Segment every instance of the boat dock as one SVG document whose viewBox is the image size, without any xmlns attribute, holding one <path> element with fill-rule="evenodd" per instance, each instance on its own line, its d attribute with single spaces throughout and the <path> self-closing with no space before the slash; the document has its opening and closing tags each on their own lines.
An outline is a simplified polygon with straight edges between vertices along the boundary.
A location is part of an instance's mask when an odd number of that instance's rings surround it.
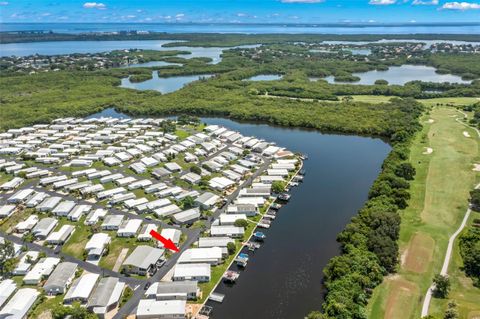
<svg viewBox="0 0 480 319">
<path fill-rule="evenodd" d="M 244 253 L 240 253 L 235 260 L 236 264 L 241 267 L 245 268 L 247 266 L 249 258 L 248 254 Z"/>
<path fill-rule="evenodd" d="M 235 283 L 238 278 L 239 278 L 240 274 L 240 273 L 235 271 L 229 270 L 228 270 L 224 273 L 223 277 L 223 281 L 229 283 Z"/>
<path fill-rule="evenodd" d="M 277 216 L 279 209 L 288 202 L 291 196 L 289 193 L 285 192 L 280 194 L 277 198 L 270 202 L 260 220 L 256 224 L 256 229 L 245 242 L 242 243 L 248 250 L 253 252 L 257 249 L 261 247 L 261 243 L 268 237 L 262 232 L 257 230 L 260 228 L 269 228 L 272 222 Z M 207 299 L 215 302 L 222 303 L 226 295 L 214 291 L 221 282 L 228 283 L 235 283 L 240 276 L 240 272 L 228 269 L 235 263 L 239 268 L 244 268 L 247 266 L 249 259 L 249 255 L 241 250 L 228 266 L 226 271 L 222 276 L 215 286 Z M 293 176 L 287 181 L 287 185 L 296 186 L 303 180 L 304 171 L 302 170 L 303 162 L 301 162 L 300 166 Z M 204 302 L 202 310 L 197 314 L 200 315 L 197 319 L 206 319 L 210 317 L 213 310 L 212 306 L 207 306 Z M 293 180 L 299 175 L 300 179 Z"/>
<path fill-rule="evenodd" d="M 218 293 L 214 292 L 212 292 L 209 297 L 208 299 L 216 302 L 222 303 L 225 297 L 225 295 L 223 294 Z"/>
</svg>

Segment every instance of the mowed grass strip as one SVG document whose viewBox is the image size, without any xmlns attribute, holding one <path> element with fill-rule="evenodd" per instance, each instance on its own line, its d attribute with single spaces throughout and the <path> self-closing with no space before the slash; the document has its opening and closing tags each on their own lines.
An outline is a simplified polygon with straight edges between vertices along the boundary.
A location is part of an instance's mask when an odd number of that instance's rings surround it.
<svg viewBox="0 0 480 319">
<path fill-rule="evenodd" d="M 403 256 L 402 261 L 403 266 L 406 270 L 418 273 L 424 273 L 427 269 L 428 266 L 431 261 L 433 254 L 435 242 L 432 237 L 427 234 L 418 232 L 414 234 L 412 239 L 411 239 L 408 247 Z"/>
<path fill-rule="evenodd" d="M 411 185 L 412 195 L 408 208 L 401 212 L 402 220 L 399 243 L 400 253 L 404 258 L 404 262 L 399 267 L 398 272 L 376 288 L 369 304 L 369 318 L 419 318 L 424 296 L 432 281 L 433 276 L 440 271 L 449 237 L 457 229 L 466 210 L 470 190 L 475 183 L 477 173 L 472 170 L 472 165 L 478 157 L 478 140 L 473 138 L 465 138 L 463 132 L 467 128 L 454 120 L 460 114 L 452 108 L 437 107 L 420 119 L 425 128 L 417 134 L 411 148 L 410 160 L 418 172 Z M 414 283 L 419 289 L 410 289 L 410 293 L 391 293 L 399 287 L 391 281 L 396 281 Z M 447 301 L 434 300 L 431 306 L 431 313 L 443 316 Z M 457 298 L 461 312 L 476 310 Z M 400 305 L 402 317 L 397 317 L 395 309 Z M 424 153 L 426 147 L 430 147 L 434 150 L 430 155 Z M 472 294 L 480 300 L 480 291 Z M 427 123 L 429 119 L 433 119 L 434 123 Z M 416 247 L 420 241 L 422 247 Z M 416 235 L 422 234 L 419 240 Z M 428 256 L 432 256 L 427 264 Z"/>
</svg>

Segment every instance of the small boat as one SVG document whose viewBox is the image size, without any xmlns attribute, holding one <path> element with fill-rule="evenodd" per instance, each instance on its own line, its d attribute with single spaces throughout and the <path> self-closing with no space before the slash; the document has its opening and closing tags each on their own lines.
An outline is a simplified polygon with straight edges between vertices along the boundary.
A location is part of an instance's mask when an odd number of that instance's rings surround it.
<svg viewBox="0 0 480 319">
<path fill-rule="evenodd" d="M 260 248 L 261 245 L 259 243 L 255 242 L 254 242 L 248 241 L 250 242 L 245 243 L 245 246 L 247 246 L 249 251 L 254 251 L 259 248 Z"/>
<path fill-rule="evenodd" d="M 240 274 L 237 272 L 231 270 L 227 270 L 224 274 L 223 277 L 223 281 L 226 282 L 231 283 L 235 283 L 238 278 Z"/>
<path fill-rule="evenodd" d="M 299 172 L 300 175 L 304 176 L 306 174 L 306 170 L 305 169 L 301 169 Z"/>
<path fill-rule="evenodd" d="M 279 210 L 282 206 L 282 205 L 278 203 L 274 203 L 269 207 L 274 210 Z"/>
<path fill-rule="evenodd" d="M 236 264 L 241 267 L 246 267 L 248 262 L 249 258 L 248 254 L 242 253 L 240 253 L 235 260 Z"/>
<path fill-rule="evenodd" d="M 285 201 L 289 201 L 289 200 L 291 197 L 291 195 L 287 193 L 284 193 L 280 194 L 277 198 L 278 200 Z"/>
<path fill-rule="evenodd" d="M 253 234 L 253 238 L 257 240 L 262 241 L 266 238 L 266 235 L 262 232 L 256 232 Z"/>
<path fill-rule="evenodd" d="M 264 223 L 263 222 L 259 222 L 257 226 L 260 228 L 262 228 L 266 229 L 270 228 L 270 224 Z"/>
<path fill-rule="evenodd" d="M 294 181 L 297 183 L 299 183 L 303 182 L 304 178 L 304 176 L 302 175 L 298 175 L 294 177 L 293 180 Z"/>
</svg>

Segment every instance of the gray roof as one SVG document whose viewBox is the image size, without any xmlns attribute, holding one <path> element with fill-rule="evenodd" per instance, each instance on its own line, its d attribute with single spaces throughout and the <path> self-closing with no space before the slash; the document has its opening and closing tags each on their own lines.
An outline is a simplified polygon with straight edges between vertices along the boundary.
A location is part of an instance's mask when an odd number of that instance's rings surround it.
<svg viewBox="0 0 480 319">
<path fill-rule="evenodd" d="M 54 218 L 48 217 L 41 219 L 33 229 L 32 232 L 34 233 L 36 232 L 45 230 L 49 228 L 51 224 L 55 223 L 58 221 Z"/>
<path fill-rule="evenodd" d="M 217 196 L 216 195 L 210 192 L 206 192 L 202 194 L 195 199 L 196 202 L 203 203 L 207 201 L 211 198 L 215 196 Z"/>
<path fill-rule="evenodd" d="M 185 293 L 187 294 L 192 293 L 196 293 L 198 288 L 197 283 L 197 281 L 176 281 L 172 282 L 159 282 L 158 285 L 156 293 L 159 294 Z"/>
<path fill-rule="evenodd" d="M 47 290 L 53 289 L 57 287 L 64 287 L 70 278 L 74 276 L 77 268 L 77 264 L 70 262 L 61 262 L 55 269 L 49 277 L 45 284 L 43 288 Z"/>
<path fill-rule="evenodd" d="M 92 307 L 104 307 L 108 306 L 108 304 L 114 289 L 119 281 L 119 279 L 114 277 L 106 277 L 101 279 L 93 294 L 89 299 L 88 303 L 87 308 Z"/>
<path fill-rule="evenodd" d="M 155 169 L 154 169 L 152 173 L 155 176 L 161 177 L 171 174 L 171 172 L 166 169 L 162 167 L 159 168 Z"/>
<path fill-rule="evenodd" d="M 177 221 L 181 223 L 192 221 L 199 218 L 200 216 L 200 210 L 197 208 L 193 208 L 178 213 L 172 216 Z"/>
<path fill-rule="evenodd" d="M 148 269 L 152 265 L 153 265 L 161 258 L 165 250 L 143 245 L 141 245 L 136 247 L 134 251 L 130 254 L 124 262 L 123 265 L 131 266 L 143 269 Z"/>
</svg>

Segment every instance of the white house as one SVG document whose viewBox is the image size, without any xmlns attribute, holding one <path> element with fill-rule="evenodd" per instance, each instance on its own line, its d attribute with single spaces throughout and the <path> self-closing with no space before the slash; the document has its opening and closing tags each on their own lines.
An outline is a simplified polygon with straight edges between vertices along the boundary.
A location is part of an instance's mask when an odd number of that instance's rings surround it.
<svg viewBox="0 0 480 319">
<path fill-rule="evenodd" d="M 211 278 L 211 265 L 207 263 L 201 264 L 176 264 L 174 269 L 174 273 L 172 277 L 172 281 L 179 281 L 192 280 L 200 282 L 209 282 Z"/>
</svg>

